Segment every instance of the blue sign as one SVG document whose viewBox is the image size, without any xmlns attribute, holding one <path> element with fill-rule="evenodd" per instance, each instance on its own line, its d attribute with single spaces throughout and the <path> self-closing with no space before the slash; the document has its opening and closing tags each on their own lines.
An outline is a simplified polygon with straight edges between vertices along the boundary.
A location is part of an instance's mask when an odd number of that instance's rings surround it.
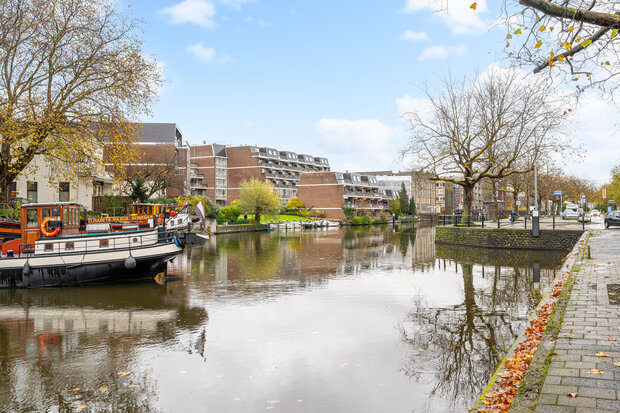
<svg viewBox="0 0 620 413">
<path fill-rule="evenodd" d="M 561 191 L 553 191 L 553 195 L 557 195 L 561 196 L 563 195 L 563 191 L 559 190 Z"/>
</svg>

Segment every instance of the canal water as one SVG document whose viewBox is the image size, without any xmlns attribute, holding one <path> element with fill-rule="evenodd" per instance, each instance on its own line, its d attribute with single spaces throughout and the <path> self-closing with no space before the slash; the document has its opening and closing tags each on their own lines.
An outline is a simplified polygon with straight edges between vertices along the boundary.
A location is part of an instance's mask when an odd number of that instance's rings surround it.
<svg viewBox="0 0 620 413">
<path fill-rule="evenodd" d="M 168 272 L 181 278 L 162 286 L 154 282 L 134 285 L 0 291 L 0 411 L 70 412 L 75 411 L 172 412 L 462 412 L 470 406 L 523 326 L 541 294 L 561 265 L 565 253 L 542 253 L 435 246 L 433 227 L 365 228 L 338 229 L 220 235 L 200 248 L 189 249 L 168 267 Z"/>
</svg>

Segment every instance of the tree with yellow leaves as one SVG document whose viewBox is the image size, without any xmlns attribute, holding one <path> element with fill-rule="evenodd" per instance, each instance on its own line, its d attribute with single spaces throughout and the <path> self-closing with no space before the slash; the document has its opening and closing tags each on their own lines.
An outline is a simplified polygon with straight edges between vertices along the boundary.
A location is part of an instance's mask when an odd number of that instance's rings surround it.
<svg viewBox="0 0 620 413">
<path fill-rule="evenodd" d="M 130 122 L 148 110 L 157 93 L 161 80 L 161 73 L 155 61 L 143 53 L 139 30 L 141 22 L 116 9 L 112 0 L 0 0 L 0 203 L 9 201 L 11 183 L 28 165 L 36 154 L 44 154 L 50 161 L 65 165 L 70 169 L 81 164 L 95 165 L 100 162 L 104 146 L 110 163 L 121 164 L 134 156 L 130 141 L 135 132 Z"/>
<path fill-rule="evenodd" d="M 515 1 L 505 1 L 504 6 L 504 15 L 507 29 L 506 38 L 506 52 L 516 65 L 533 68 L 534 73 L 547 72 L 551 75 L 561 74 L 566 83 L 574 85 L 578 93 L 595 86 L 610 93 L 619 86 L 617 79 L 620 72 L 620 37 L 618 33 L 620 26 L 620 15 L 617 8 L 617 2 L 606 0 L 519 0 L 517 5 Z"/>
</svg>

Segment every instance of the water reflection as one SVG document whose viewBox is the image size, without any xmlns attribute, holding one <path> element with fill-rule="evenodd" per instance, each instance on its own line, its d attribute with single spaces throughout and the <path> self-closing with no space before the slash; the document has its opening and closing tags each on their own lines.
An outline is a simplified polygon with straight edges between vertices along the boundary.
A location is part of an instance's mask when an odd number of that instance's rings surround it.
<svg viewBox="0 0 620 413">
<path fill-rule="evenodd" d="M 179 275 L 183 280 L 162 286 L 151 284 L 109 287 L 0 291 L 0 401 L 11 410 L 70 411 L 83 404 L 96 411 L 264 411 L 268 406 L 281 411 L 406 411 L 461 411 L 468 407 L 484 384 L 537 301 L 538 288 L 549 284 L 564 254 L 534 254 L 454 248 L 434 245 L 434 227 L 401 226 L 392 229 L 366 227 L 217 236 L 200 248 L 188 249 L 169 266 L 169 273 Z"/>
</svg>

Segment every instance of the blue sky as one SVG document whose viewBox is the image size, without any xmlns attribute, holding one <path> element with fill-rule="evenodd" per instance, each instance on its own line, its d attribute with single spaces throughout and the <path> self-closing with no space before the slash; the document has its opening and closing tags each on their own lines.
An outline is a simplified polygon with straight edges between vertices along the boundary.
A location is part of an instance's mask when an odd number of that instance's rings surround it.
<svg viewBox="0 0 620 413">
<path fill-rule="evenodd" d="M 333 170 L 404 169 L 397 161 L 398 149 L 406 143 L 408 133 L 400 114 L 423 103 L 420 86 L 426 83 L 432 90 L 441 74 L 463 75 L 485 70 L 493 61 L 502 64 L 503 30 L 491 24 L 499 13 L 500 1 L 479 1 L 476 12 L 469 9 L 470 1 L 446 0 L 449 11 L 435 9 L 438 0 L 392 0 L 377 2 L 344 1 L 172 0 L 136 1 L 122 0 L 121 6 L 131 6 L 131 14 L 145 20 L 145 50 L 162 65 L 166 81 L 149 121 L 178 123 L 188 143 L 252 144 L 328 157 Z M 612 164 L 620 162 L 619 155 L 599 150 L 600 145 L 587 136 L 596 125 L 596 139 L 604 141 L 618 130 L 610 119 L 610 127 L 601 127 L 600 121 L 590 126 L 585 122 L 574 127 L 592 150 L 578 166 L 571 159 L 566 168 L 569 172 L 586 171 L 588 176 L 600 183 L 606 181 Z M 594 96 L 598 114 L 602 109 L 618 120 L 618 112 Z"/>
</svg>

